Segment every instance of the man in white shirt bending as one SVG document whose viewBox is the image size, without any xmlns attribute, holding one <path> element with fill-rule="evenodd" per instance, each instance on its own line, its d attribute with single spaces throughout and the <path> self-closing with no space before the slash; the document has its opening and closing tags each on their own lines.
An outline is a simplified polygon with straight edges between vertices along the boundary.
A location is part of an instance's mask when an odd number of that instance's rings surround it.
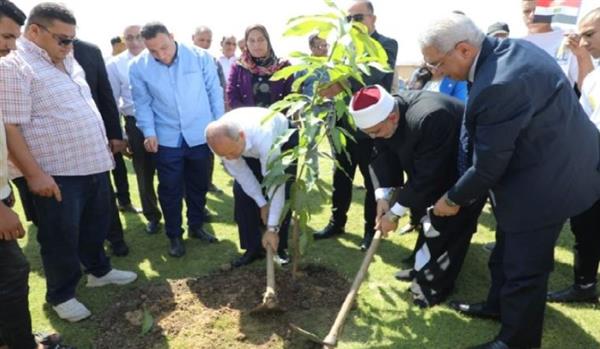
<svg viewBox="0 0 600 349">
<path fill-rule="evenodd" d="M 233 190 L 235 204 L 234 209 L 234 217 L 238 226 L 241 248 L 246 250 L 245 254 L 231 263 L 234 268 L 249 264 L 265 255 L 262 247 L 277 250 L 277 261 L 286 265 L 289 261 L 286 251 L 290 213 L 284 212 L 285 200 L 291 183 L 275 188 L 269 188 L 266 198 L 260 185 L 268 171 L 269 163 L 284 151 L 297 145 L 298 139 L 285 116 L 278 113 L 267 121 L 262 121 L 273 112 L 266 108 L 252 107 L 244 107 L 228 112 L 218 120 L 210 123 L 206 129 L 206 139 L 213 152 L 222 159 L 226 169 L 235 179 Z M 293 163 L 285 172 L 295 176 L 296 167 Z M 281 147 L 275 148 L 281 138 L 287 136 L 293 132 Z M 264 224 L 267 227 L 262 239 L 261 248 L 261 228 Z M 280 219 L 284 213 L 286 219 Z"/>
</svg>

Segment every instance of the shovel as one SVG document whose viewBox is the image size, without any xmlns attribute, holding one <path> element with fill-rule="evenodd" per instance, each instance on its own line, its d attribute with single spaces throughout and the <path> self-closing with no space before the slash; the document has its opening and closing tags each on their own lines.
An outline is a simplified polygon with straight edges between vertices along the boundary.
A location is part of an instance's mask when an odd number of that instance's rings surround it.
<svg viewBox="0 0 600 349">
<path fill-rule="evenodd" d="M 315 334 L 305 330 L 293 324 L 289 324 L 293 331 L 311 341 L 323 345 L 325 349 L 336 347 L 338 337 L 340 334 L 346 318 L 350 311 L 353 303 L 356 298 L 359 289 L 375 253 L 380 243 L 381 237 L 381 232 L 377 229 L 371 244 L 364 257 L 361 265 L 355 277 L 351 287 L 327 336 L 323 340 Z"/>
<path fill-rule="evenodd" d="M 258 305 L 253 309 L 250 312 L 251 315 L 255 315 L 265 313 L 278 313 L 286 311 L 281 307 L 279 306 L 276 293 L 275 286 L 274 264 L 273 257 L 273 252 L 270 246 L 266 247 L 267 254 L 266 258 L 267 270 L 267 284 L 265 294 L 264 292 L 262 303 Z"/>
</svg>

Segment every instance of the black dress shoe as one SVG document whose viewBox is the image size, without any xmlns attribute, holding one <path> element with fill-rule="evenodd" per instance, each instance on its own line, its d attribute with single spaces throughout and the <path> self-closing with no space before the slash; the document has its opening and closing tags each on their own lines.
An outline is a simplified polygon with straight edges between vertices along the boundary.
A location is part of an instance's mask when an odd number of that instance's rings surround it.
<svg viewBox="0 0 600 349">
<path fill-rule="evenodd" d="M 565 289 L 553 292 L 548 293 L 547 298 L 547 302 L 561 302 L 565 303 L 574 302 L 581 302 L 598 303 L 599 299 L 596 290 L 596 285 L 584 288 L 579 285 L 575 284 Z"/>
<path fill-rule="evenodd" d="M 150 235 L 157 234 L 159 231 L 160 224 L 159 221 L 151 221 L 149 222 L 148 222 L 145 228 L 145 232 Z"/>
<path fill-rule="evenodd" d="M 402 281 L 411 282 L 414 278 L 416 274 L 415 270 L 411 268 L 409 269 L 404 269 L 400 270 L 394 274 L 394 277 L 398 280 Z"/>
<path fill-rule="evenodd" d="M 372 242 L 374 234 L 366 234 L 363 239 L 360 246 L 360 250 L 364 252 L 364 251 L 368 250 Z"/>
<path fill-rule="evenodd" d="M 111 243 L 110 246 L 112 253 L 113 257 L 114 256 L 120 257 L 127 256 L 129 252 L 129 249 L 127 245 L 124 241 L 118 241 L 120 242 Z"/>
<path fill-rule="evenodd" d="M 238 268 L 249 264 L 259 259 L 261 259 L 265 257 L 265 256 L 264 252 L 260 251 L 249 251 L 247 250 L 242 256 L 234 260 L 231 264 L 233 268 Z"/>
<path fill-rule="evenodd" d="M 175 257 L 181 257 L 186 254 L 185 253 L 185 247 L 182 238 L 174 238 L 170 239 L 170 244 L 169 255 Z"/>
<path fill-rule="evenodd" d="M 313 238 L 316 240 L 331 238 L 335 236 L 340 235 L 344 233 L 344 231 L 341 227 L 337 226 L 332 223 L 329 223 L 324 229 L 320 231 L 313 234 Z"/>
<path fill-rule="evenodd" d="M 214 236 L 205 231 L 200 227 L 190 227 L 188 230 L 188 236 L 192 238 L 198 239 L 209 243 L 214 243 L 218 241 L 218 239 Z"/>
<path fill-rule="evenodd" d="M 118 209 L 122 212 L 127 213 L 139 214 L 142 213 L 142 210 L 133 206 L 130 202 L 129 204 L 123 205 L 119 205 Z"/>
<path fill-rule="evenodd" d="M 493 340 L 495 341 L 488 342 L 480 345 L 470 347 L 467 349 L 511 349 L 508 345 L 503 342 L 499 340 Z"/>
<path fill-rule="evenodd" d="M 450 301 L 448 304 L 450 308 L 451 308 L 463 314 L 474 317 L 479 318 L 496 320 L 500 320 L 500 313 L 496 311 L 489 309 L 486 302 L 476 303 L 471 304 L 457 301 Z"/>
<path fill-rule="evenodd" d="M 290 258 L 286 250 L 284 249 L 280 249 L 282 250 L 278 250 L 277 254 L 274 258 L 275 262 L 281 265 L 281 266 L 288 265 L 290 262 Z"/>
</svg>

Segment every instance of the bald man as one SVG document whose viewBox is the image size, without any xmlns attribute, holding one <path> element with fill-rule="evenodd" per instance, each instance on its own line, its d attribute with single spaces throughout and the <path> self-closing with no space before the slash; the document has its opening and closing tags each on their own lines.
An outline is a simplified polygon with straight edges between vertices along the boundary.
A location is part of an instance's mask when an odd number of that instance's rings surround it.
<svg viewBox="0 0 600 349">
<path fill-rule="evenodd" d="M 298 137 L 285 116 L 279 113 L 263 122 L 266 117 L 272 113 L 269 109 L 256 107 L 241 107 L 227 113 L 222 118 L 209 124 L 205 132 L 208 145 L 216 155 L 222 158 L 225 168 L 235 179 L 233 190 L 235 204 L 234 209 L 234 217 L 238 226 L 241 248 L 247 250 L 242 256 L 232 262 L 232 267 L 241 267 L 265 256 L 263 248 L 270 248 L 277 253 L 276 261 L 282 264 L 290 263 L 286 252 L 290 213 L 284 212 L 285 200 L 289 192 L 290 182 L 283 186 L 268 189 L 265 197 L 262 187 L 262 182 L 268 171 L 269 163 L 284 151 L 297 145 Z M 296 165 L 292 164 L 285 172 L 295 176 Z M 261 227 L 266 226 L 261 247 Z M 279 227 L 282 215 L 286 216 Z M 285 142 L 282 137 L 288 138 Z"/>
</svg>

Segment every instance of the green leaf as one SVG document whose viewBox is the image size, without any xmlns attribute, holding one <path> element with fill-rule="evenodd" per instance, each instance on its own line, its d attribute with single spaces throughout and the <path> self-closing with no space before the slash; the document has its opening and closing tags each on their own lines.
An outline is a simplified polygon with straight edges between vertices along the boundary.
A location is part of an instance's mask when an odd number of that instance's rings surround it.
<svg viewBox="0 0 600 349">
<path fill-rule="evenodd" d="M 152 328 L 154 324 L 154 320 L 150 312 L 145 308 L 143 310 L 143 317 L 142 321 L 141 334 L 142 336 L 148 334 Z"/>
<path fill-rule="evenodd" d="M 334 29 L 335 29 L 335 25 L 331 22 L 321 18 L 317 18 L 313 17 L 306 17 L 296 20 L 296 24 L 290 24 L 286 30 L 284 31 L 283 36 L 305 36 L 308 34 L 315 32 L 326 32 L 328 33 Z"/>
<path fill-rule="evenodd" d="M 272 75 L 270 79 L 272 81 L 280 80 L 282 79 L 286 79 L 297 72 L 308 69 L 310 65 L 306 64 L 298 64 L 296 65 L 291 65 L 279 70 Z"/>
</svg>

